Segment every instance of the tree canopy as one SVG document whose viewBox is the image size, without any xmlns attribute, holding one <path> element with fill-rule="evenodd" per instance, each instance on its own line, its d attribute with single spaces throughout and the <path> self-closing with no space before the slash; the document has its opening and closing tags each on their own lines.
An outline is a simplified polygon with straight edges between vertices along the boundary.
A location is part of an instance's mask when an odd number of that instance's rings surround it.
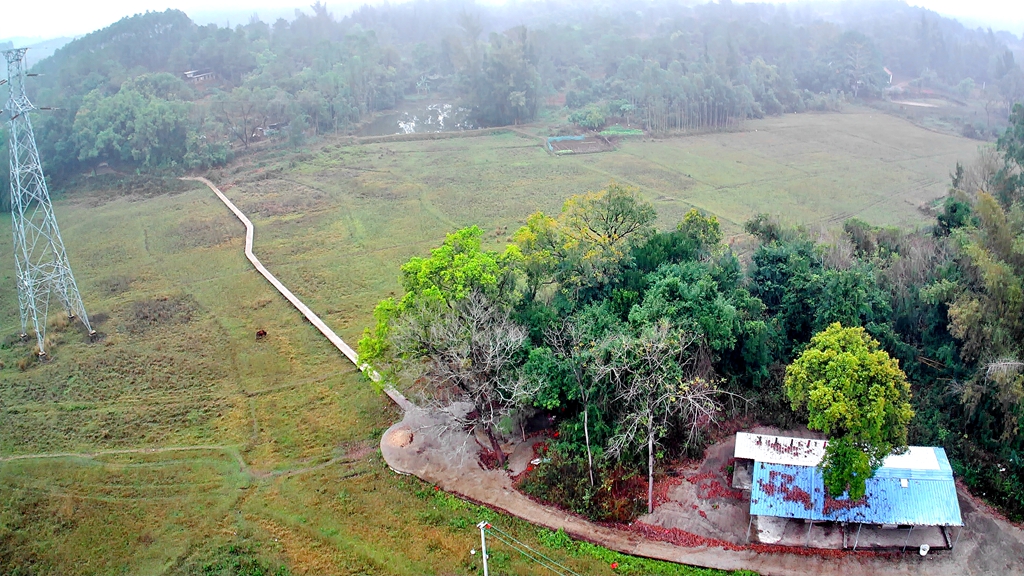
<svg viewBox="0 0 1024 576">
<path fill-rule="evenodd" d="M 509 328 L 502 334 L 526 334 L 506 357 L 500 378 L 476 380 L 498 385 L 474 387 L 482 396 L 463 391 L 463 398 L 491 398 L 477 413 L 500 414 L 492 433 L 505 436 L 536 411 L 557 418 L 559 437 L 551 442 L 550 459 L 522 481 L 523 490 L 597 519 L 629 518 L 643 509 L 624 499 L 622 479 L 642 470 L 657 479 L 660 461 L 699 450 L 710 422 L 742 411 L 784 429 L 804 422 L 830 436 L 823 470 L 831 494 L 857 498 L 884 458 L 909 443 L 944 446 L 967 484 L 1019 518 L 1024 487 L 1024 401 L 1020 298 L 1024 266 L 1017 250 L 1024 228 L 1018 189 L 998 172 L 1011 148 L 1004 144 L 954 171 L 950 196 L 940 207 L 933 230 L 908 231 L 879 227 L 854 219 L 826 232 L 783 226 L 769 216 L 757 216 L 744 226 L 757 242 L 743 261 L 726 244 L 717 218 L 692 209 L 667 231 L 654 228 L 654 212 L 638 190 L 615 185 L 569 197 L 557 215 L 533 213 L 505 249 L 484 250 L 481 231 L 470 228 L 453 234 L 427 257 L 413 258 L 401 270 L 405 295 L 383 301 L 377 310 L 378 323 L 360 344 L 360 353 L 406 369 L 391 374 L 429 376 L 438 357 L 465 372 L 480 364 L 471 355 L 473 330 L 461 302 L 478 294 L 495 313 L 478 317 Z M 665 400 L 668 389 L 647 386 L 652 376 L 681 395 L 691 383 L 715 409 L 701 416 Z M 644 368 L 636 356 L 661 349 L 657 342 L 677 342 L 676 353 Z M 431 337 L 432 324 L 462 337 L 458 339 Z"/>
<path fill-rule="evenodd" d="M 964 124 L 975 136 L 991 138 L 1024 94 L 1024 78 L 1006 34 L 970 28 L 928 11 L 898 3 L 844 3 L 840 11 L 758 4 L 709 3 L 690 6 L 671 1 L 648 0 L 625 7 L 616 2 L 520 3 L 504 6 L 469 6 L 453 0 L 427 0 L 423 2 L 361 7 L 347 15 L 333 14 L 320 2 L 289 20 L 261 21 L 258 15 L 238 26 L 198 25 L 178 10 L 138 14 L 72 41 L 35 66 L 30 95 L 39 106 L 56 107 L 34 126 L 47 174 L 58 185 L 104 161 L 129 171 L 163 172 L 217 165 L 261 139 L 275 139 L 282 145 L 302 145 L 308 137 L 351 131 L 376 112 L 393 109 L 408 97 L 434 96 L 466 108 L 474 126 L 506 125 L 532 121 L 545 107 L 580 127 L 597 130 L 611 122 L 634 125 L 652 133 L 719 129 L 765 115 L 839 109 L 850 99 L 881 96 L 890 79 L 883 67 L 910 81 L 910 89 L 957 98 L 985 99 L 986 125 Z M 183 80 L 186 71 L 206 79 L 172 95 L 139 92 L 130 82 L 163 74 Z"/>
<path fill-rule="evenodd" d="M 820 431 L 829 436 L 822 467 L 826 487 L 834 497 L 846 492 L 853 501 L 865 494 L 865 483 L 888 455 L 906 448 L 909 423 L 914 413 L 910 403 L 910 386 L 897 361 L 889 356 L 862 328 L 844 328 L 837 322 L 811 338 L 810 346 L 786 369 L 785 388 L 794 410 L 807 409 L 809 429 Z"/>
<path fill-rule="evenodd" d="M 514 239 L 523 257 L 532 293 L 543 283 L 554 283 L 563 290 L 574 293 L 601 290 L 609 285 L 631 257 L 631 249 L 641 243 L 653 232 L 652 223 L 656 215 L 653 207 L 641 197 L 638 190 L 612 182 L 605 189 L 573 196 L 566 200 L 558 217 L 554 219 L 539 212 L 529 217 L 525 226 L 515 233 Z"/>
<path fill-rule="evenodd" d="M 438 309 L 450 311 L 472 294 L 477 293 L 484 297 L 499 302 L 505 302 L 509 291 L 514 285 L 510 266 L 516 262 L 517 251 L 511 248 L 503 254 L 482 249 L 483 231 L 475 225 L 447 235 L 442 245 L 432 250 L 430 258 L 414 257 L 401 267 L 401 280 L 405 293 L 400 300 L 388 298 L 379 303 L 374 310 L 375 328 L 366 330 L 358 345 L 362 360 L 366 362 L 386 362 L 391 351 L 389 338 L 392 325 L 403 317 L 435 313 Z"/>
</svg>

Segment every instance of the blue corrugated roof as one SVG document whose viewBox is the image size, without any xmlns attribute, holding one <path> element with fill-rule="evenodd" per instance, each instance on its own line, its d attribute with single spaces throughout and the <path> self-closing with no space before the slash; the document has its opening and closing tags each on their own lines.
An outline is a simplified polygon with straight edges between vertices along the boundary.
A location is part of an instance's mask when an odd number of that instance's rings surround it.
<svg viewBox="0 0 1024 576">
<path fill-rule="evenodd" d="M 881 524 L 963 526 L 954 480 L 948 459 L 942 448 L 934 448 L 939 465 L 939 470 L 920 470 L 881 468 L 866 483 L 866 496 L 862 504 L 849 505 L 845 496 L 835 500 L 827 498 L 821 473 L 816 467 L 754 462 L 750 514 L 813 520 Z M 907 487 L 902 487 L 901 479 L 907 480 Z"/>
</svg>

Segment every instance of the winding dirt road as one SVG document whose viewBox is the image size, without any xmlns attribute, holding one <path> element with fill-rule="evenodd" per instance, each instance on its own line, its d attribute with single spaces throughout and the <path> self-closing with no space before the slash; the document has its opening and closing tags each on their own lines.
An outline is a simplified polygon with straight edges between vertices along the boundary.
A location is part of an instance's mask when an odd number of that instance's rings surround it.
<svg viewBox="0 0 1024 576">
<path fill-rule="evenodd" d="M 582 518 L 532 500 L 514 488 L 508 473 L 503 470 L 484 470 L 479 466 L 478 444 L 466 433 L 452 430 L 426 411 L 415 407 L 406 410 L 404 419 L 390 428 L 380 440 L 384 460 L 396 471 L 414 475 L 445 490 L 553 530 L 562 529 L 572 536 L 627 554 L 698 566 L 728 570 L 747 569 L 766 575 L 805 576 L 978 576 L 983 575 L 1018 576 L 1024 573 L 1024 531 L 995 516 L 963 490 L 958 494 L 966 527 L 962 538 L 954 551 L 936 551 L 923 558 L 914 552 L 888 557 L 865 553 L 831 555 L 826 551 L 803 554 L 767 552 L 751 547 L 684 546 L 643 538 L 636 533 L 590 522 Z"/>
</svg>

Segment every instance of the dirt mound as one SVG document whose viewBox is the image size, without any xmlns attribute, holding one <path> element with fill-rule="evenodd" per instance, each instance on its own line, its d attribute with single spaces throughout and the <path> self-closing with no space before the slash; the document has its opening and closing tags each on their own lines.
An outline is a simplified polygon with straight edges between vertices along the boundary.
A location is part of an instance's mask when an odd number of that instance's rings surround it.
<svg viewBox="0 0 1024 576">
<path fill-rule="evenodd" d="M 385 440 L 388 444 L 390 446 L 398 448 L 407 446 L 412 443 L 414 436 L 413 432 L 408 429 L 396 429 L 389 433 Z"/>
</svg>

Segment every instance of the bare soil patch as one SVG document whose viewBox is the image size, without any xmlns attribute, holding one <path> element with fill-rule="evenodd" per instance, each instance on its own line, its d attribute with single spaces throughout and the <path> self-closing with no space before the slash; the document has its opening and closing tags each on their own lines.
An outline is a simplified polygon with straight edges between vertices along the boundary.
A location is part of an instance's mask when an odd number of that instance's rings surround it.
<svg viewBox="0 0 1024 576">
<path fill-rule="evenodd" d="M 604 152 L 609 151 L 614 149 L 614 145 L 609 139 L 599 136 L 589 136 L 582 140 L 567 140 L 551 142 L 551 147 L 555 154 L 563 153 L 582 154 Z"/>
<path fill-rule="evenodd" d="M 413 432 L 408 429 L 400 429 L 391 430 L 384 438 L 384 442 L 389 446 L 397 448 L 401 448 L 407 446 L 412 443 L 414 436 Z"/>
<path fill-rule="evenodd" d="M 199 310 L 199 304 L 191 295 L 184 294 L 171 296 L 162 296 L 133 302 L 128 313 L 127 328 L 130 333 L 138 335 L 146 332 L 154 327 L 185 324 L 190 323 Z"/>
<path fill-rule="evenodd" d="M 220 216 L 215 218 L 199 220 L 187 221 L 180 223 L 173 234 L 176 238 L 175 244 L 178 249 L 185 250 L 196 248 L 206 248 L 216 246 L 226 242 L 236 235 L 236 224 L 227 216 Z"/>
</svg>

